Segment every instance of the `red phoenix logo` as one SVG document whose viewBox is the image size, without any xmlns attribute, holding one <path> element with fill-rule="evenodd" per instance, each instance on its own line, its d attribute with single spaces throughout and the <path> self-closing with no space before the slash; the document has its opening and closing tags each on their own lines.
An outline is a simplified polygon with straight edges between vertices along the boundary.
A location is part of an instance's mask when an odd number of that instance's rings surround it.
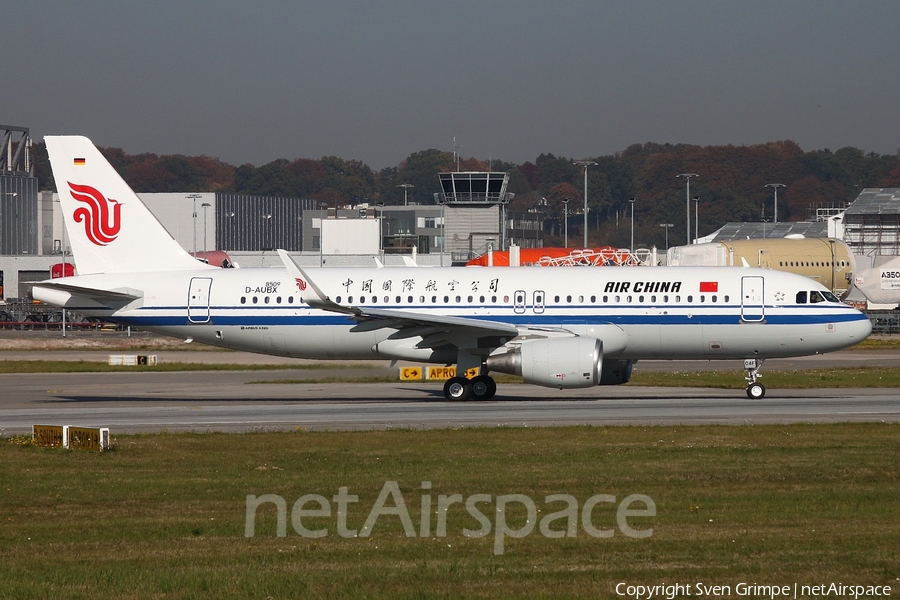
<svg viewBox="0 0 900 600">
<path fill-rule="evenodd" d="M 295 278 L 295 281 L 300 291 L 305 291 L 305 290 L 307 286 L 306 282 L 301 278 Z"/>
<path fill-rule="evenodd" d="M 96 245 L 104 246 L 114 241 L 119 234 L 121 223 L 120 218 L 121 204 L 113 199 L 107 199 L 96 189 L 90 186 L 73 184 L 69 182 L 72 198 L 87 205 L 78 207 L 73 213 L 73 217 L 76 223 L 84 222 L 85 232 L 89 240 Z"/>
</svg>

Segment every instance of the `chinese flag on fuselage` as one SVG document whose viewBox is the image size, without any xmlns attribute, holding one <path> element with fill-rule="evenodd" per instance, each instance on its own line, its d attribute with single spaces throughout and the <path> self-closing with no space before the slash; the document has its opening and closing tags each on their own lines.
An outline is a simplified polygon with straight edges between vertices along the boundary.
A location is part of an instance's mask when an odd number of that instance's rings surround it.
<svg viewBox="0 0 900 600">
<path fill-rule="evenodd" d="M 699 292 L 718 292 L 718 282 L 700 282 L 700 287 Z"/>
</svg>

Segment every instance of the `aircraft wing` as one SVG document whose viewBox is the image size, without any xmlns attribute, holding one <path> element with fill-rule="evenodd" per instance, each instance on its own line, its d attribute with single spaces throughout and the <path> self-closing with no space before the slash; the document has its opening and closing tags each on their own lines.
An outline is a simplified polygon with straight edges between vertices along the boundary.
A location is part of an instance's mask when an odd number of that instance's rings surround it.
<svg viewBox="0 0 900 600">
<path fill-rule="evenodd" d="M 461 345 L 469 345 L 472 339 L 483 339 L 486 346 L 499 346 L 523 333 L 526 330 L 507 323 L 471 318 L 417 313 L 409 311 L 340 305 L 329 299 L 301 267 L 299 267 L 285 251 L 279 249 L 279 253 L 291 277 L 302 280 L 309 293 L 302 298 L 308 305 L 321 309 L 348 315 L 358 323 L 351 331 L 361 332 L 387 328 L 397 330 L 389 339 L 402 339 L 416 337 L 423 338 L 417 347 L 435 347 L 447 344 Z"/>
</svg>

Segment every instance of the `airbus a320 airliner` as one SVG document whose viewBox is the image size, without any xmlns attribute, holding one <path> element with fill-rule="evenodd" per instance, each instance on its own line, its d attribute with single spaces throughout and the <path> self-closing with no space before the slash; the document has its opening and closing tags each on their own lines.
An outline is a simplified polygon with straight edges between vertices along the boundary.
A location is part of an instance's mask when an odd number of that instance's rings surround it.
<svg viewBox="0 0 900 600">
<path fill-rule="evenodd" d="M 626 383 L 638 359 L 744 359 L 750 398 L 761 398 L 766 393 L 757 373 L 764 359 L 817 354 L 842 349 L 864 340 L 872 330 L 867 316 L 842 303 L 823 286 L 803 276 L 766 269 L 731 267 L 591 267 L 301 268 L 282 250 L 282 268 L 222 269 L 200 263 L 180 247 L 89 140 L 79 136 L 47 136 L 46 140 L 78 275 L 36 284 L 33 297 L 46 303 L 115 322 L 217 346 L 273 355 L 321 359 L 399 359 L 457 366 L 458 373 L 477 367 L 478 376 L 451 378 L 444 386 L 444 395 L 451 400 L 490 399 L 497 390 L 491 372 L 518 374 L 528 383 L 562 389 Z"/>
</svg>

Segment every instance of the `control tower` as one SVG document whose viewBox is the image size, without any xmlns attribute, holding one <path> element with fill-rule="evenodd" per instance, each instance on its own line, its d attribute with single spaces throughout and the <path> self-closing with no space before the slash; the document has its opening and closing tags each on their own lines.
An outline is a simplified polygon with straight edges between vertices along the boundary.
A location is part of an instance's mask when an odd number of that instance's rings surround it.
<svg viewBox="0 0 900 600">
<path fill-rule="evenodd" d="M 496 250 L 506 249 L 506 205 L 513 199 L 514 194 L 506 192 L 510 175 L 504 172 L 451 172 L 438 174 L 442 192 L 435 193 L 435 202 L 443 207 L 443 251 L 449 251 L 454 262 L 465 261 L 482 254 L 490 247 Z"/>
</svg>

